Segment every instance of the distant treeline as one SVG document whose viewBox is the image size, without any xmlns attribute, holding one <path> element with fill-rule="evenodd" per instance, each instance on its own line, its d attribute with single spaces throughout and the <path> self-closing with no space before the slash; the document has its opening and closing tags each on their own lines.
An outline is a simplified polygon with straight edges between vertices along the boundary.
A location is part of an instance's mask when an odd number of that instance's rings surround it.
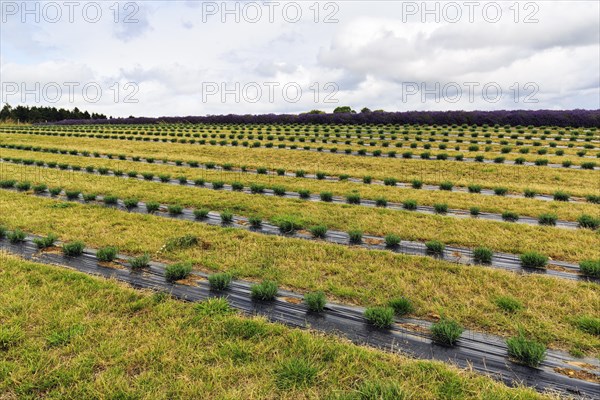
<svg viewBox="0 0 600 400">
<path fill-rule="evenodd" d="M 35 106 L 31 107 L 18 105 L 20 106 L 13 107 L 6 103 L 0 111 L 0 121 L 8 121 L 26 123 L 54 122 L 66 120 L 84 120 L 89 121 L 106 120 L 106 115 L 94 113 L 91 114 L 87 111 L 81 111 L 76 107 L 72 110 L 67 110 L 62 108 L 58 109 L 54 107 L 39 107 Z"/>
<path fill-rule="evenodd" d="M 477 125 L 546 126 L 600 127 L 600 110 L 573 110 L 563 111 L 545 110 L 531 111 L 519 110 L 517 111 L 420 111 L 398 112 L 372 112 L 350 113 L 320 114 L 315 113 L 297 114 L 227 115 L 211 115 L 203 117 L 198 117 L 116 118 L 105 120 L 95 120 L 79 119 L 57 122 L 62 125 L 89 124 L 149 124 L 162 123 L 257 124 L 397 124 Z"/>
<path fill-rule="evenodd" d="M 568 110 L 564 111 L 546 110 L 529 111 L 523 110 L 515 111 L 483 111 L 409 112 L 374 112 L 321 114 L 317 113 L 289 114 L 238 115 L 223 115 L 149 118 L 144 117 L 136 118 L 119 118 L 104 120 L 75 119 L 57 122 L 62 125 L 87 124 L 144 124 L 167 123 L 205 123 L 214 124 L 218 123 L 237 124 L 291 124 L 295 123 L 304 124 L 397 124 L 478 125 L 544 126 L 577 127 L 600 127 L 600 110 Z"/>
</svg>

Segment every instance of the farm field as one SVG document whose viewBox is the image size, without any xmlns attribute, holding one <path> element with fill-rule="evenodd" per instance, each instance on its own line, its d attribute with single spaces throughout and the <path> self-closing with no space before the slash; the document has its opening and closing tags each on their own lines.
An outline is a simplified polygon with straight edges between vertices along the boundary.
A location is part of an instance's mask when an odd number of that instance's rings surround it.
<svg viewBox="0 0 600 400">
<path fill-rule="evenodd" d="M 600 136 L 596 128 L 404 125 L 148 124 L 144 125 L 0 126 L 0 241 L 10 252 L 36 239 L 42 255 L 87 248 L 103 267 L 127 270 L 143 258 L 167 264 L 175 273 L 165 290 L 202 287 L 188 274 L 202 273 L 228 283 L 232 280 L 257 285 L 254 290 L 289 291 L 310 304 L 317 299 L 364 312 L 364 324 L 381 333 L 392 327 L 417 325 L 432 354 L 448 352 L 461 360 L 476 335 L 490 335 L 502 350 L 500 373 L 543 374 L 544 387 L 511 389 L 489 378 L 435 361 L 417 361 L 400 342 L 397 354 L 350 344 L 344 336 L 297 330 L 268 322 L 272 315 L 248 317 L 229 310 L 222 300 L 188 304 L 62 269 L 28 262 L 2 252 L 2 303 L 14 305 L 2 309 L 0 387 L 18 398 L 44 393 L 57 398 L 74 379 L 89 382 L 77 386 L 78 396 L 105 397 L 156 391 L 158 399 L 203 392 L 211 397 L 308 398 L 451 398 L 538 398 L 571 386 L 592 397 L 600 376 Z M 201 373 L 204 386 L 172 387 L 158 369 L 195 381 Z M 92 337 L 117 326 L 120 333 L 94 350 Z M 66 341 L 46 352 L 43 338 L 74 331 Z M 51 374 L 36 376 L 34 361 L 53 366 Z M 473 357 L 475 365 L 491 355 L 484 345 Z M 62 320 L 58 311 L 76 301 L 80 305 Z M 185 358 L 200 346 L 211 347 L 210 353 Z M 149 345 L 137 350 L 145 338 L 162 351 L 153 355 Z M 36 294 L 23 296 L 23 280 Z M 28 308 L 30 317 L 17 318 L 18 310 Z M 243 326 L 261 334 L 244 337 Z M 126 261 L 112 266 L 117 253 Z M 315 311 L 326 314 L 333 306 Z M 83 309 L 96 310 L 86 317 Z"/>
<path fill-rule="evenodd" d="M 117 283 L 54 267 L 24 261 L 2 252 L 0 300 L 11 306 L 0 308 L 2 343 L 0 390 L 9 397 L 34 398 L 42 394 L 47 398 L 147 398 L 150 392 L 154 399 L 207 397 L 214 398 L 281 398 L 292 399 L 322 397 L 352 399 L 380 397 L 434 399 L 443 396 L 458 396 L 471 399 L 507 398 L 522 399 L 556 398 L 537 394 L 531 388 L 508 389 L 501 383 L 436 362 L 421 361 L 353 345 L 336 338 L 268 323 L 265 319 L 241 317 L 223 301 L 217 300 L 194 304 L 177 301 L 164 294 L 136 291 Z M 173 385 L 174 374 L 187 383 Z M 51 372 L 45 374 L 38 373 L 41 365 Z"/>
<path fill-rule="evenodd" d="M 203 163 L 232 164 L 236 167 L 282 169 L 292 172 L 302 170 L 315 173 L 320 171 L 328 175 L 338 177 L 342 175 L 361 179 L 365 176 L 370 176 L 374 179 L 394 178 L 401 182 L 409 183 L 416 179 L 420 179 L 426 184 L 439 184 L 444 181 L 449 181 L 458 186 L 466 187 L 472 183 L 491 189 L 499 184 L 504 184 L 513 193 L 523 193 L 526 189 L 545 194 L 551 194 L 558 190 L 569 188 L 573 196 L 598 195 L 594 171 L 587 170 L 583 171 L 564 168 L 559 169 L 547 167 L 534 169 L 535 175 L 527 173 L 532 169 L 518 168 L 501 164 L 455 162 L 450 164 L 442 163 L 443 160 L 418 160 L 383 157 L 361 157 L 327 153 L 293 151 L 281 149 L 273 149 L 233 147 L 217 147 L 209 145 L 192 145 L 181 143 L 171 143 L 167 145 L 148 141 L 137 141 L 84 138 L 78 137 L 77 142 L 80 151 L 99 152 L 113 154 L 116 158 L 122 154 L 130 156 L 149 157 L 159 160 L 165 158 L 170 160 L 193 161 Z M 26 146 L 59 148 L 73 151 L 73 137 L 49 137 L 45 136 L 2 134 L 3 141 Z M 451 165 L 454 167 L 440 169 L 440 165 Z"/>
</svg>

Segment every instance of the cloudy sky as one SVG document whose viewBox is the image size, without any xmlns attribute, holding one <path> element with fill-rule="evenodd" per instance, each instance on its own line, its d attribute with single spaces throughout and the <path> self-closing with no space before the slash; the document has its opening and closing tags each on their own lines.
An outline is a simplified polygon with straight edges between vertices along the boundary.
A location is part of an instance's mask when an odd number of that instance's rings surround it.
<svg viewBox="0 0 600 400">
<path fill-rule="evenodd" d="M 0 74 L 2 102 L 84 109 L 114 116 L 159 116 L 302 112 L 314 109 L 329 111 L 340 105 L 392 110 L 593 109 L 600 108 L 600 1 L 449 2 L 356 1 L 238 2 L 164 1 L 112 2 L 24 2 L 2 0 L 0 27 Z"/>
</svg>

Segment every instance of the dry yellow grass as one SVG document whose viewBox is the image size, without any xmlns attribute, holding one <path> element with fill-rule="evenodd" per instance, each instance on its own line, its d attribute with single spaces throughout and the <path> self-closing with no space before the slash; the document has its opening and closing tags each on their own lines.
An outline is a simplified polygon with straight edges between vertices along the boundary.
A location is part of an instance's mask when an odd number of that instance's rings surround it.
<svg viewBox="0 0 600 400">
<path fill-rule="evenodd" d="M 600 286 L 593 283 L 581 283 L 539 276 L 520 276 L 509 272 L 474 266 L 460 266 L 425 257 L 405 256 L 294 239 L 266 236 L 234 229 L 227 229 L 133 213 L 126 213 L 112 209 L 74 204 L 65 208 L 57 206 L 57 201 L 0 190 L 0 222 L 11 229 L 19 228 L 38 234 L 56 233 L 63 240 L 83 240 L 90 247 L 116 245 L 123 253 L 139 254 L 145 251 L 155 254 L 169 238 L 190 234 L 198 236 L 206 245 L 164 254 L 160 257 L 169 260 L 192 260 L 197 269 L 231 271 L 244 278 L 277 280 L 285 287 L 300 291 L 323 290 L 339 301 L 365 305 L 382 304 L 391 298 L 404 295 L 413 300 L 417 309 L 415 316 L 429 319 L 443 312 L 471 329 L 509 336 L 515 335 L 519 328 L 551 346 L 566 349 L 577 349 L 597 356 L 600 350 L 600 338 L 579 331 L 572 322 L 580 315 L 598 315 Z M 505 314 L 493 303 L 496 296 L 511 296 L 523 303 L 524 310 L 515 314 Z"/>
<path fill-rule="evenodd" d="M 87 166 L 103 167 L 125 171 L 151 172 L 157 174 L 168 174 L 173 178 L 184 176 L 192 180 L 200 177 L 208 182 L 221 181 L 227 183 L 240 182 L 247 186 L 254 183 L 270 186 L 283 186 L 289 191 L 298 191 L 304 189 L 316 194 L 327 190 L 337 196 L 343 196 L 356 191 L 362 198 L 373 200 L 384 196 L 388 201 L 400 203 L 410 199 L 417 201 L 419 205 L 432 206 L 437 203 L 446 203 L 450 209 L 468 210 L 475 205 L 483 212 L 500 213 L 509 210 L 524 216 L 538 217 L 542 213 L 555 213 L 560 220 L 575 221 L 582 214 L 596 215 L 600 210 L 600 206 L 590 203 L 571 203 L 554 201 L 550 202 L 531 199 L 499 196 L 485 196 L 477 194 L 441 191 L 428 191 L 378 185 L 368 185 L 347 181 L 316 180 L 290 177 L 218 170 L 209 170 L 179 166 L 99 158 L 6 149 L 2 149 L 2 157 L 40 160 L 47 162 L 67 163 L 71 165 L 78 165 L 83 168 Z"/>
<path fill-rule="evenodd" d="M 154 201 L 219 211 L 227 210 L 245 216 L 257 216 L 271 221 L 274 217 L 287 215 L 296 217 L 306 227 L 323 224 L 330 229 L 346 231 L 358 228 L 366 233 L 383 236 L 392 232 L 407 240 L 438 240 L 448 244 L 470 247 L 484 246 L 499 251 L 519 254 L 528 251 L 537 251 L 559 260 L 578 262 L 585 259 L 600 258 L 600 249 L 597 245 L 599 233 L 584 229 L 570 230 L 547 227 L 479 220 L 470 218 L 464 219 L 377 208 L 279 198 L 225 191 L 220 191 L 105 176 L 90 175 L 83 172 L 72 172 L 8 164 L 3 164 L 2 179 L 13 179 L 30 181 L 34 183 L 44 183 L 49 186 L 60 186 L 67 190 L 77 190 L 85 193 L 108 194 L 123 198 L 136 198 L 142 201 Z M 39 173 L 50 174 L 45 177 Z"/>
<path fill-rule="evenodd" d="M 447 161 L 411 160 L 352 156 L 302 151 L 283 151 L 275 149 L 252 149 L 246 148 L 141 142 L 133 142 L 117 140 L 2 134 L 0 141 L 49 147 L 78 148 L 94 151 L 162 158 L 230 163 L 255 167 L 261 166 L 291 170 L 303 169 L 309 172 L 322 171 L 331 174 L 347 174 L 358 177 L 368 175 L 381 179 L 388 177 L 394 177 L 403 182 L 409 182 L 414 179 L 420 179 L 429 184 L 438 184 L 444 181 L 452 181 L 455 185 L 466 186 L 473 184 L 478 184 L 485 188 L 503 186 L 515 192 L 522 192 L 527 188 L 543 193 L 553 193 L 558 190 L 563 190 L 578 196 L 600 193 L 600 171 L 578 170 L 529 166 L 516 166 L 495 164 L 466 163 Z"/>
<path fill-rule="evenodd" d="M 499 145 L 500 139 L 489 139 L 493 143 L 478 143 L 479 150 L 470 152 L 468 140 L 461 143 L 446 143 L 442 141 L 442 137 L 437 137 L 435 143 L 427 140 L 415 141 L 414 137 L 410 137 L 405 141 L 403 135 L 400 140 L 388 141 L 372 140 L 368 138 L 330 138 L 325 142 L 320 138 L 316 138 L 313 143 L 310 136 L 294 135 L 284 135 L 284 140 L 267 140 L 265 135 L 262 140 L 256 140 L 256 133 L 252 140 L 247 137 L 230 139 L 231 131 L 222 131 L 222 134 L 227 134 L 225 138 L 216 137 L 203 139 L 208 143 L 213 140 L 220 144 L 221 140 L 230 145 L 234 141 L 240 143 L 244 141 L 251 143 L 257 142 L 263 146 L 270 142 L 275 150 L 281 143 L 289 147 L 295 146 L 299 149 L 308 146 L 313 149 L 320 147 L 327 153 L 332 149 L 342 151 L 349 149 L 356 151 L 363 148 L 368 152 L 379 150 L 384 155 L 390 151 L 396 151 L 399 157 L 402 152 L 410 151 L 417 159 L 422 152 L 429 152 L 433 158 L 442 153 L 452 156 L 459 153 L 468 158 L 473 158 L 478 155 L 484 155 L 486 159 L 492 159 L 500 156 L 504 157 L 507 161 L 522 158 L 529 162 L 542 158 L 547 159 L 550 164 L 561 164 L 566 159 L 577 164 L 587 161 L 594 161 L 599 149 L 560 148 L 564 155 L 556 155 L 554 149 L 545 144 L 541 146 L 534 146 L 530 144 L 518 147 L 513 144 L 511 152 L 505 154 L 500 151 L 509 145 Z M 151 142 L 157 136 L 145 134 L 139 134 L 135 136 Z M 78 137 L 93 138 L 94 133 L 80 133 Z M 577 154 L 581 150 L 585 151 L 588 157 L 580 158 Z M 184 139 L 176 136 L 167 136 L 161 138 L 172 139 Z M 518 151 L 522 148 L 528 148 L 529 152 L 524 154 Z M 115 135 L 121 132 L 115 131 L 105 133 Z M 417 143 L 417 148 L 410 147 L 411 143 Z M 537 150 L 546 151 L 546 154 L 539 154 Z M 111 138 L 110 140 L 125 140 L 123 139 Z M 446 148 L 440 148 L 440 146 L 445 144 Z M 388 146 L 382 146 L 385 141 Z M 454 146 L 460 146 L 457 151 Z M 332 142 L 337 139 L 337 143 Z M 400 144 L 399 148 L 396 144 Z"/>
<path fill-rule="evenodd" d="M 0 332 L 3 336 L 0 383 L 1 398 L 89 399 L 94 398 L 185 399 L 209 398 L 248 399 L 298 399 L 358 396 L 360 392 L 378 393 L 376 389 L 384 391 L 390 398 L 403 395 L 408 399 L 431 400 L 446 396 L 464 399 L 551 399 L 557 396 L 539 394 L 524 388 L 509 388 L 491 379 L 436 362 L 419 361 L 354 345 L 337 338 L 271 324 L 260 318 L 245 318 L 229 311 L 222 301 L 214 300 L 195 305 L 141 291 L 135 291 L 121 284 L 54 267 L 31 263 L 0 253 L 0 303 L 8 306 L 0 308 Z M 293 359 L 304 360 L 310 373 L 292 369 L 291 379 L 282 380 L 283 367 Z M 295 388 L 290 386 L 307 379 Z"/>
</svg>

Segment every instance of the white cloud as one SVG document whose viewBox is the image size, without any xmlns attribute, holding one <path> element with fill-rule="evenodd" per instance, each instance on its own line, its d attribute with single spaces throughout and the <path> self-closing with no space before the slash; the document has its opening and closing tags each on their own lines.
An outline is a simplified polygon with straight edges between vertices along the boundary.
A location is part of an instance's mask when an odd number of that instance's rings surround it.
<svg viewBox="0 0 600 400">
<path fill-rule="evenodd" d="M 407 15 L 408 2 L 337 2 L 338 9 L 321 1 L 317 14 L 312 2 L 302 3 L 302 19 L 295 23 L 286 22 L 282 3 L 274 10 L 272 23 L 268 19 L 267 8 L 263 6 L 261 21 L 254 23 L 243 20 L 236 24 L 232 15 L 225 16 L 229 22 L 221 23 L 221 15 L 207 15 L 207 2 L 138 2 L 139 10 L 120 9 L 117 24 L 111 2 L 103 4 L 102 19 L 92 24 L 76 13 L 74 22 L 36 23 L 30 18 L 23 24 L 20 15 L 7 17 L 0 36 L 0 81 L 5 82 L 45 83 L 52 82 L 97 82 L 104 90 L 102 98 L 92 104 L 80 95 L 73 104 L 63 100 L 57 105 L 69 107 L 75 106 L 116 116 L 141 115 L 149 116 L 230 113 L 297 112 L 318 108 L 329 111 L 340 104 L 390 110 L 534 108 L 600 108 L 600 31 L 600 3 L 580 1 L 536 3 L 540 9 L 527 9 L 519 2 L 519 23 L 514 23 L 513 3 L 502 3 L 502 19 L 496 23 L 485 21 L 479 9 L 474 15 L 475 22 L 470 23 L 463 8 L 463 19 L 458 23 L 436 22 L 431 14 L 422 22 L 422 14 Z M 498 83 L 504 90 L 503 98 L 494 103 L 485 100 L 476 89 L 474 102 L 465 94 L 457 103 L 428 96 L 424 102 L 420 94 L 406 96 L 407 85 L 418 84 L 430 89 L 453 82 L 463 86 L 465 82 Z M 229 95 L 222 102 L 220 95 L 210 96 L 209 101 L 203 101 L 202 91 L 211 81 L 229 87 L 259 84 L 264 95 L 255 103 Z M 524 85 L 530 82 L 538 84 L 537 103 L 523 103 Z M 302 88 L 302 96 L 296 103 L 286 99 L 281 89 L 296 83 Z M 136 103 L 123 103 L 126 82 L 137 84 Z M 323 99 L 332 90 L 323 88 L 330 81 L 339 87 L 333 97 L 339 103 L 324 103 Z M 268 82 L 278 82 L 272 102 L 268 97 Z M 539 22 L 527 25 L 521 21 L 533 11 Z M 515 103 L 512 91 L 517 82 L 522 96 Z M 126 15 L 140 22 L 126 24 L 121 22 Z M 339 23 L 322 23 L 326 16 L 339 19 Z M 249 3 L 240 2 L 240 10 Z M 18 103 L 13 95 L 11 103 Z"/>
</svg>

